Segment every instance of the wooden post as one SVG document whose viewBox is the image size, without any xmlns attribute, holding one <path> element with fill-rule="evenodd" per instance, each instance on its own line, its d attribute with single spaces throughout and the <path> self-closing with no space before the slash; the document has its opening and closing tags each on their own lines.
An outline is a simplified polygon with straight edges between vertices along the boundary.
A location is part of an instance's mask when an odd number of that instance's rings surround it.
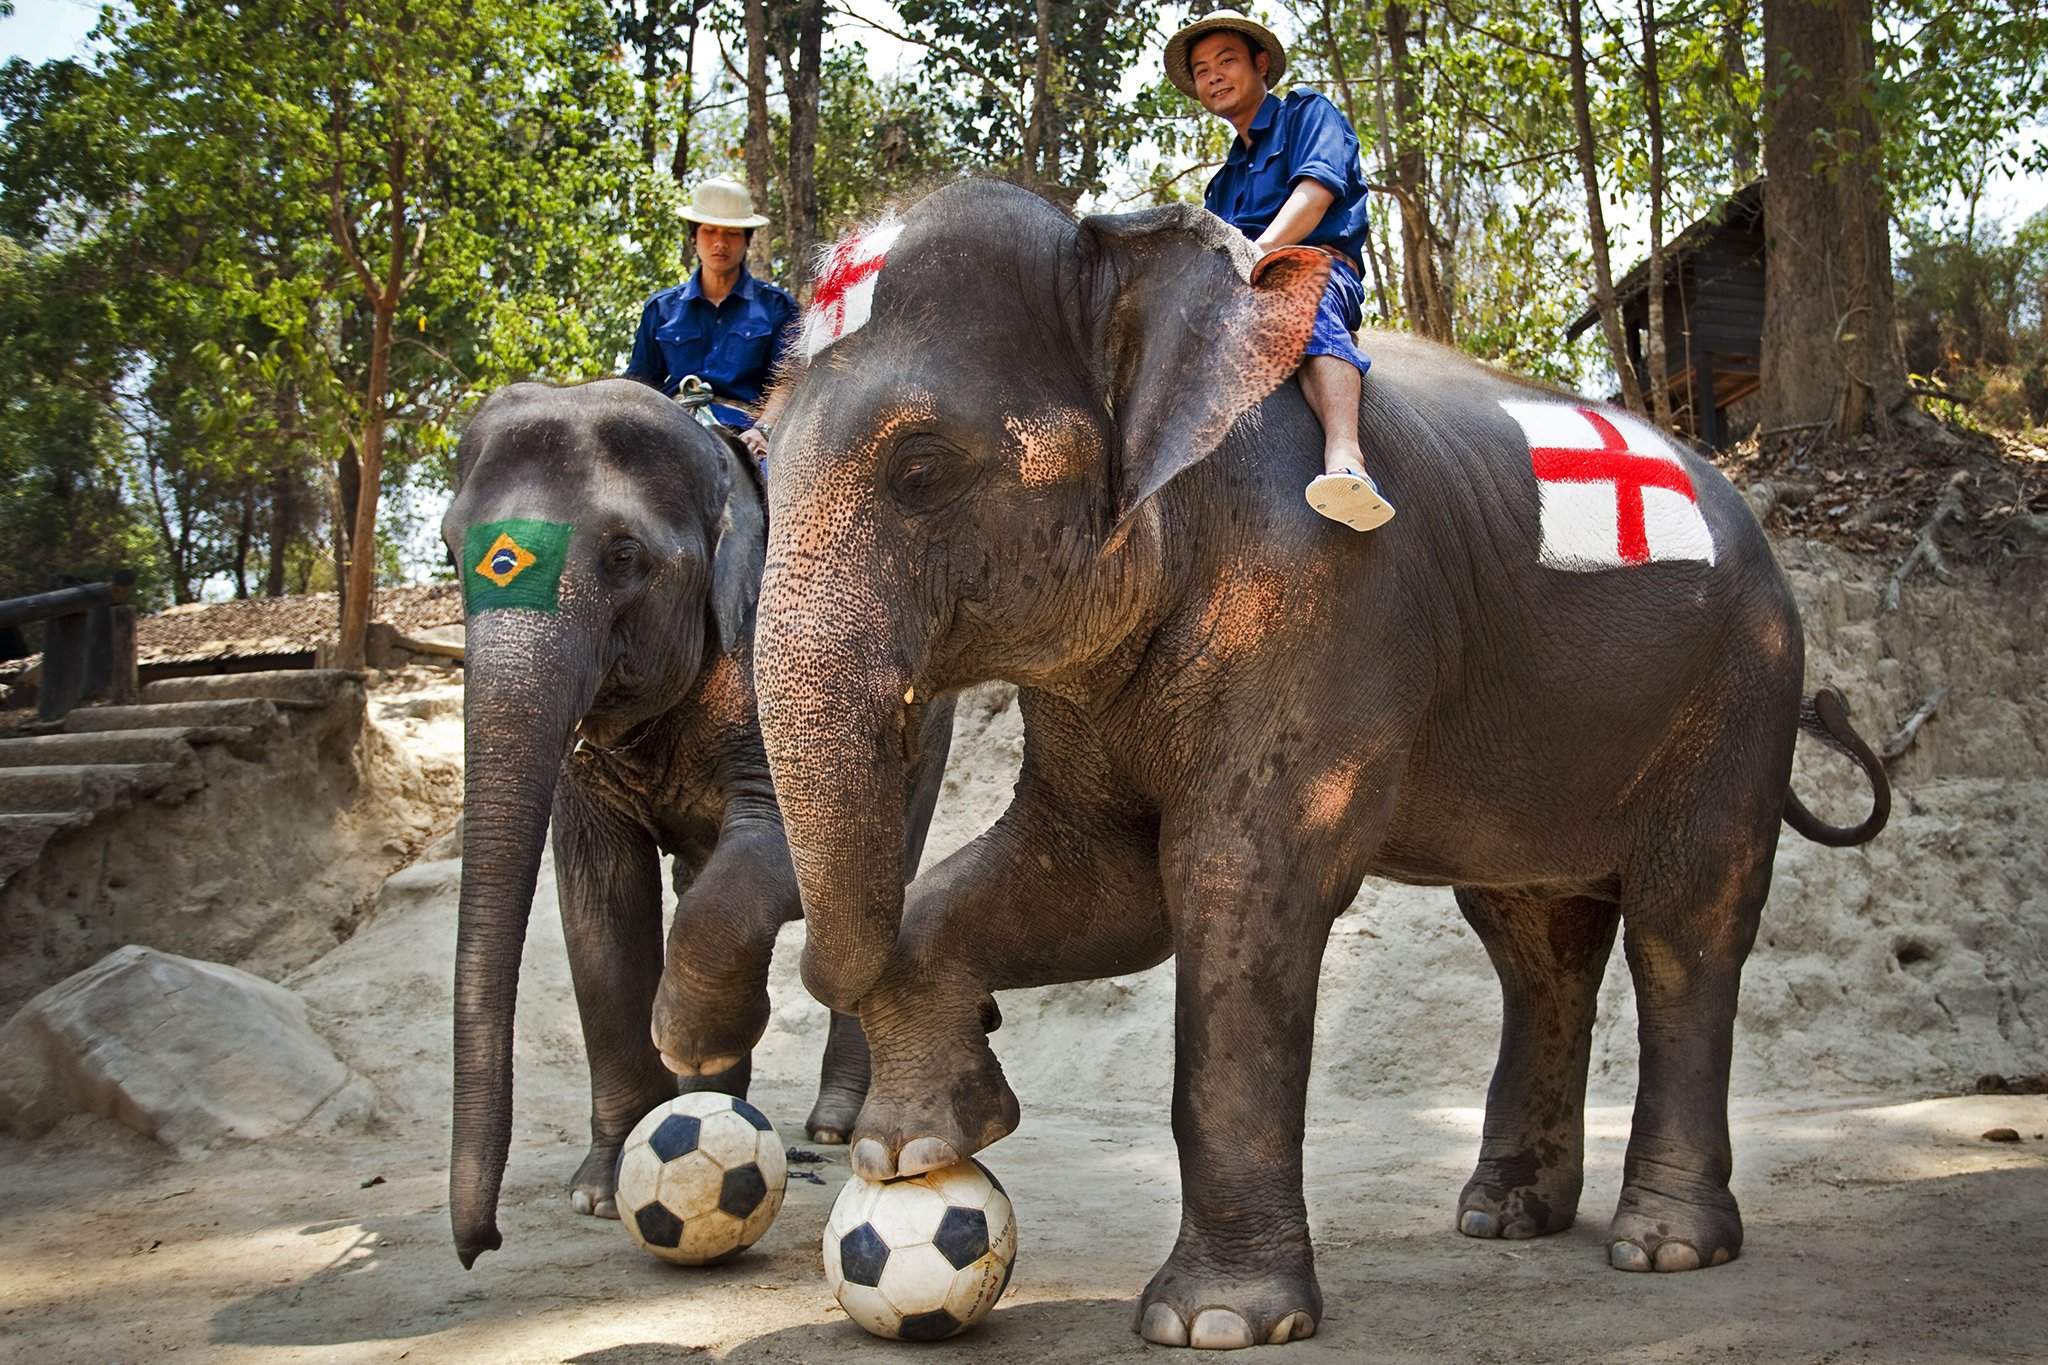
<svg viewBox="0 0 2048 1365">
<path fill-rule="evenodd" d="M 1703 350 L 1692 354 L 1693 372 L 1692 379 L 1695 435 L 1711 449 L 1717 450 L 1722 446 L 1723 435 L 1715 398 L 1713 354 Z"/>
<path fill-rule="evenodd" d="M 46 624 L 38 696 L 38 716 L 45 721 L 59 721 L 80 703 L 83 695 L 88 661 L 88 613 L 79 611 L 50 618 Z"/>
<path fill-rule="evenodd" d="M 136 633 L 136 615 L 134 607 L 123 604 L 112 607 L 110 622 L 110 674 L 106 698 L 112 705 L 134 705 L 140 702 L 140 691 Z"/>
</svg>

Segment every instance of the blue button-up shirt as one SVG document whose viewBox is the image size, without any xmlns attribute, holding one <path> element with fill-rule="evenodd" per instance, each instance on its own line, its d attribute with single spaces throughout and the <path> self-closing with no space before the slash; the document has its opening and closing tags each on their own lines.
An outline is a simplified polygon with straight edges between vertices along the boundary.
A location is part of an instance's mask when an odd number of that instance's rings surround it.
<svg viewBox="0 0 2048 1365">
<path fill-rule="evenodd" d="M 1254 240 L 1273 223 L 1300 179 L 1314 179 L 1336 197 L 1303 244 L 1335 248 L 1359 263 L 1364 257 L 1368 193 L 1362 171 L 1358 137 L 1337 107 L 1323 95 L 1299 87 L 1282 99 L 1269 93 L 1250 126 L 1250 143 L 1234 135 L 1227 159 L 1206 188 L 1205 205 L 1212 212 Z"/>
<path fill-rule="evenodd" d="M 788 292 L 751 276 L 743 266 L 737 283 L 722 302 L 714 306 L 701 292 L 701 269 L 686 282 L 656 294 L 646 304 L 625 374 L 674 395 L 684 376 L 694 374 L 708 381 L 716 395 L 758 405 L 776 363 L 796 336 L 800 309 Z M 752 417 L 737 409 L 713 402 L 711 412 L 723 424 L 743 428 L 752 425 Z"/>
</svg>

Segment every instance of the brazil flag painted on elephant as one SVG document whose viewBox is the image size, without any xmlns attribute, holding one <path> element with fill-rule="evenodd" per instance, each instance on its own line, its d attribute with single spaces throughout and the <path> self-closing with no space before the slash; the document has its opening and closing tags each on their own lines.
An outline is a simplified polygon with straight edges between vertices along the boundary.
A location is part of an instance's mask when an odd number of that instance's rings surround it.
<svg viewBox="0 0 2048 1365">
<path fill-rule="evenodd" d="M 464 593 L 466 610 L 471 614 L 494 609 L 523 609 L 554 613 L 558 608 L 558 584 L 565 565 L 572 528 L 569 524 L 523 519 L 510 519 L 472 524 L 464 535 Z"/>
</svg>

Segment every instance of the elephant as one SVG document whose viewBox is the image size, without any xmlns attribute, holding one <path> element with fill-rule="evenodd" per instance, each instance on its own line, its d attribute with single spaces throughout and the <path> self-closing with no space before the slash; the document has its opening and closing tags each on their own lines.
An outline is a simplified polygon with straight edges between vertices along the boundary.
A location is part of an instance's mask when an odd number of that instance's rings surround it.
<svg viewBox="0 0 2048 1365">
<path fill-rule="evenodd" d="M 860 1014 L 874 1067 L 850 1158 L 868 1179 L 904 1176 L 964 1159 L 1014 1129 L 1019 1107 L 988 1044 L 997 991 L 1120 974 L 1175 958 L 1173 1129 L 1183 1185 L 1177 1243 L 1139 1298 L 1133 1327 L 1154 1343 L 1221 1349 L 1307 1337 L 1323 1320 L 1302 1189 L 1304 1114 L 1320 964 L 1331 926 L 1367 876 L 1449 889 L 1498 970 L 1505 1016 L 1477 1162 L 1453 1222 L 1470 1237 L 1533 1237 L 1572 1225 L 1581 1191 L 1584 1096 L 1597 989 L 1619 925 L 1641 1018 L 1640 1087 L 1607 1257 L 1619 1269 L 1673 1271 L 1724 1263 L 1740 1249 L 1726 1097 L 1740 970 L 1757 930 L 1781 822 L 1826 844 L 1870 839 L 1889 812 L 1884 772 L 1828 689 L 1802 705 L 1803 639 L 1794 599 L 1751 512 L 1714 467 L 1637 420 L 1397 333 L 1370 332 L 1359 420 L 1368 466 L 1401 514 L 1367 536 L 1320 517 L 1303 501 L 1322 437 L 1294 376 L 1329 265 L 1313 248 L 1264 253 L 1199 208 L 1083 218 L 1013 185 L 965 179 L 838 244 L 770 414 L 770 527 L 755 654 L 761 724 L 809 926 L 802 979 L 821 1002 Z M 989 830 L 905 886 L 894 875 L 905 746 L 923 708 L 991 678 L 1018 686 L 1025 744 L 1013 801 Z M 1790 793 L 1793 745 L 1803 730 L 1854 757 L 1874 791 L 1873 813 L 1853 829 L 1824 824 Z"/>
<path fill-rule="evenodd" d="M 455 977 L 450 1220 L 462 1264 L 502 1245 L 495 1211 L 510 1144 L 514 999 L 544 839 L 552 829 L 558 898 L 591 1079 L 590 1148 L 570 1181 L 575 1212 L 611 1217 L 619 1147 L 642 1115 L 683 1089 L 746 1095 L 753 1049 L 768 1023 L 767 973 L 778 928 L 801 915 L 797 889 L 756 721 L 749 655 L 765 535 L 763 495 L 754 463 L 735 441 L 711 433 L 651 387 L 616 378 L 565 386 L 519 382 L 490 394 L 467 424 L 457 450 L 457 488 L 441 527 L 466 593 L 465 817 Z M 809 1135 L 821 1142 L 843 1141 L 866 1090 L 868 1058 L 856 1019 L 833 1015 Z M 932 715 L 933 749 L 905 791 L 903 876 L 920 857 L 950 734 L 950 715 Z M 674 854 L 678 910 L 663 951 L 659 855 Z"/>
</svg>

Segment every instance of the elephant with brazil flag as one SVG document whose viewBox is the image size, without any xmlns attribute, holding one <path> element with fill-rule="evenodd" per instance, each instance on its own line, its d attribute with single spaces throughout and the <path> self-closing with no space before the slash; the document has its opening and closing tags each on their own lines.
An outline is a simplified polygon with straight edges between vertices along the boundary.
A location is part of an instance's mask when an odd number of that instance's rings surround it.
<svg viewBox="0 0 2048 1365">
<path fill-rule="evenodd" d="M 1012 1131 L 1019 1109 L 987 1042 L 996 990 L 1125 973 L 1176 958 L 1174 1131 L 1184 1192 L 1177 1245 L 1141 1295 L 1135 1324 L 1149 1341 L 1209 1348 L 1283 1342 L 1312 1334 L 1323 1316 L 1303 1198 L 1301 1150 L 1320 961 L 1330 927 L 1367 875 L 1449 888 L 1498 969 L 1506 1013 L 1478 1161 L 1458 1201 L 1455 1226 L 1470 1237 L 1530 1237 L 1570 1226 L 1581 1195 L 1584 1091 L 1596 992 L 1618 925 L 1636 990 L 1642 1048 L 1637 1108 L 1607 1254 L 1619 1269 L 1676 1271 L 1722 1264 L 1741 1248 L 1725 1105 L 1739 976 L 1765 900 L 1780 823 L 1828 844 L 1871 838 L 1888 810 L 1883 773 L 1826 689 L 1802 704 L 1802 633 L 1790 591 L 1745 503 L 1711 467 L 1626 414 L 1513 379 L 1447 350 L 1394 334 L 1370 335 L 1359 423 L 1369 465 L 1401 515 L 1368 537 L 1316 515 L 1300 491 L 1317 466 L 1321 435 L 1293 377 L 1328 267 L 1313 248 L 1265 254 L 1198 209 L 1082 219 L 1016 187 L 966 180 L 840 243 L 831 254 L 771 421 L 770 528 L 755 659 L 761 723 L 809 925 L 803 979 L 832 1008 L 859 1012 L 873 1056 L 872 1084 L 852 1136 L 855 1169 L 878 1179 L 950 1164 Z M 944 697 L 985 678 L 1019 685 L 1026 744 L 1013 802 L 992 829 L 904 888 L 899 872 L 911 736 Z M 1876 809 L 1853 830 L 1822 824 L 1789 791 L 1794 739 L 1802 729 L 1854 756 L 1876 792 Z"/>
<path fill-rule="evenodd" d="M 801 910 L 755 716 L 750 645 L 765 537 L 763 496 L 753 463 L 736 443 L 706 430 L 654 389 L 629 380 L 607 380 L 565 387 L 517 383 L 490 396 L 467 425 L 458 453 L 456 495 L 441 528 L 465 586 L 465 821 L 456 967 L 450 1220 L 463 1264 L 502 1244 L 495 1213 L 510 1144 L 513 1022 L 520 958 L 543 846 L 552 826 L 558 896 L 592 1082 L 591 1145 L 570 1186 L 576 1211 L 612 1217 L 617 1152 L 637 1119 L 683 1087 L 745 1095 L 752 1049 L 768 1023 L 767 973 L 777 930 Z M 843 1141 L 866 1090 L 868 1057 L 854 1018 L 835 1013 L 809 1130 L 818 1141 Z M 950 711 L 936 707 L 926 720 L 930 746 L 899 794 L 897 878 L 916 867 L 950 736 Z M 663 957 L 659 855 L 673 853 L 679 904 Z"/>
</svg>

